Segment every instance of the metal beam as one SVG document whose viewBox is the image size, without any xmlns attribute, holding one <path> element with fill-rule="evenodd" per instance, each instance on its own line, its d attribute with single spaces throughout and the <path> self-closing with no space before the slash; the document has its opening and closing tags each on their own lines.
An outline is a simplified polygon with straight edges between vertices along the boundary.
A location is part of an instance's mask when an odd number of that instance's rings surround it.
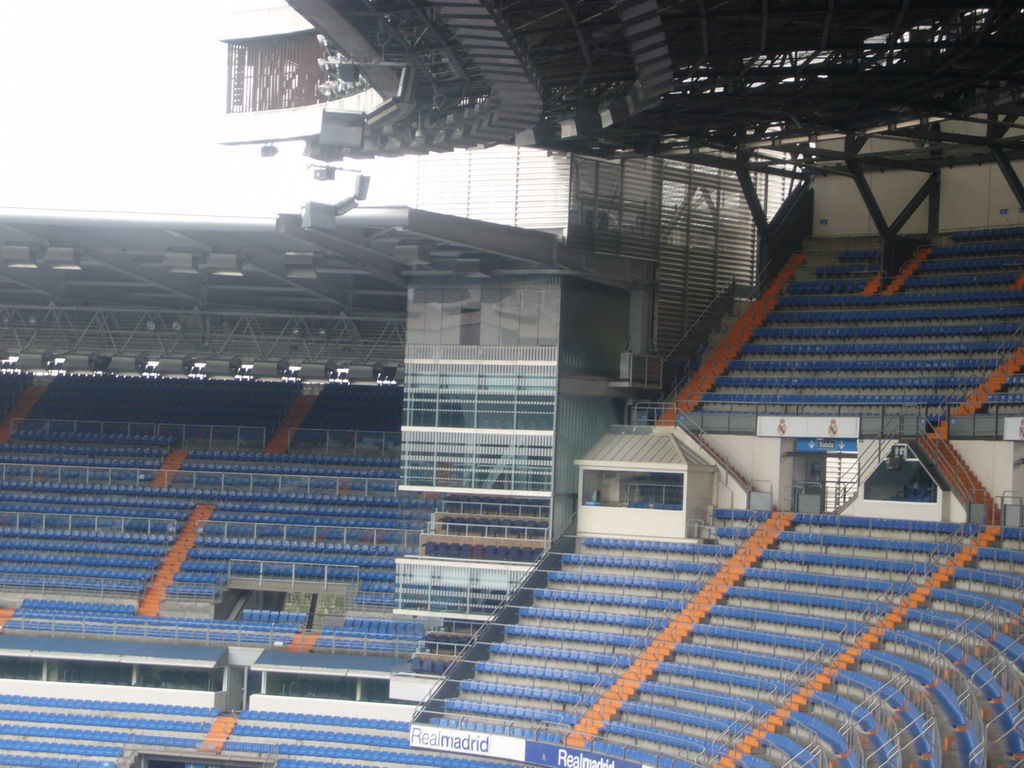
<svg viewBox="0 0 1024 768">
<path fill-rule="evenodd" d="M 927 196 L 938 186 L 940 175 L 937 171 L 932 173 L 890 225 L 891 232 L 894 236 L 899 233 Z"/>
<path fill-rule="evenodd" d="M 745 162 L 743 156 L 737 158 L 740 164 L 736 171 L 737 177 L 759 236 L 763 241 L 769 237 L 769 223 L 765 211 Z"/>
<path fill-rule="evenodd" d="M 890 228 L 864 175 L 863 170 L 858 160 L 850 159 L 845 162 L 853 175 L 853 179 L 864 203 L 875 225 L 876 229 L 882 237 L 888 239 L 890 235 Z"/>
<path fill-rule="evenodd" d="M 999 168 L 1007 182 L 1017 201 L 1020 209 L 1024 210 L 1024 186 L 1008 158 L 1001 147 L 992 147 L 990 151 L 995 162 Z"/>
<path fill-rule="evenodd" d="M 383 254 L 371 248 L 335 234 L 305 229 L 301 226 L 301 216 L 297 214 L 280 214 L 277 221 L 277 231 L 328 251 L 351 264 L 365 274 L 391 284 L 404 288 L 406 284 L 401 272 L 402 267 Z"/>
</svg>

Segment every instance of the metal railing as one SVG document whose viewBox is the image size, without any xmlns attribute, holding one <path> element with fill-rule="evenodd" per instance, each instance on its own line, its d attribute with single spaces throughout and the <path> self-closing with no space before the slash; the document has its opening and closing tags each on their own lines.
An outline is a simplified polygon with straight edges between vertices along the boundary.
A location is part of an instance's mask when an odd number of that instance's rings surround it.
<svg viewBox="0 0 1024 768">
<path fill-rule="evenodd" d="M 82 513 L 6 511 L 0 509 L 0 526 L 21 529 L 44 529 L 48 531 L 123 533 L 169 534 L 173 537 L 182 526 L 184 522 L 176 518 L 105 515 Z"/>
<path fill-rule="evenodd" d="M 416 530 L 393 528 L 356 527 L 329 525 L 315 525 L 267 522 L 263 523 L 226 520 L 207 520 L 198 526 L 197 532 L 201 538 L 200 543 L 216 546 L 216 542 L 206 540 L 219 538 L 268 539 L 292 542 L 314 542 L 326 544 L 354 544 L 376 546 L 388 545 L 397 547 L 407 552 L 414 552 L 418 547 L 420 532 Z"/>
<path fill-rule="evenodd" d="M 385 483 L 397 487 L 397 481 L 380 479 L 308 474 L 284 474 L 245 472 L 228 472 L 209 470 L 172 470 L 82 466 L 73 464 L 20 463 L 0 463 L 0 483 L 35 482 L 75 483 L 94 486 L 113 485 L 148 486 L 228 492 L 284 492 L 339 495 L 351 492 L 374 493 Z"/>
<path fill-rule="evenodd" d="M 401 432 L 383 431 L 331 429 L 316 429 L 299 427 L 288 429 L 288 450 L 300 453 L 394 457 L 401 454 Z"/>
<path fill-rule="evenodd" d="M 178 448 L 222 450 L 262 450 L 266 442 L 266 431 L 265 427 L 243 426 L 105 421 L 88 420 L 19 418 L 12 420 L 12 431 L 23 430 L 30 432 L 48 433 L 53 437 L 61 433 L 95 435 L 113 438 L 141 438 L 150 437 L 169 438 L 171 446 Z"/>
</svg>

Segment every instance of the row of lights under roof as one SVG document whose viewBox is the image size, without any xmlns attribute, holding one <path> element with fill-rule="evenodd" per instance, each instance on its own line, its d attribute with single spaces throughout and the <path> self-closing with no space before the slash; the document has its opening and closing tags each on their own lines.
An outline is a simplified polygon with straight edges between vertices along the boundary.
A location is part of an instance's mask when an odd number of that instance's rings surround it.
<svg viewBox="0 0 1024 768">
<path fill-rule="evenodd" d="M 141 352 L 133 358 L 121 358 L 116 365 L 113 356 L 96 352 L 87 356 L 75 355 L 71 361 L 67 355 L 45 352 L 26 360 L 24 355 L 15 353 L 0 358 L 0 374 L 18 374 L 28 371 L 38 375 L 59 376 L 72 372 L 100 375 L 109 373 L 124 375 L 134 373 L 145 378 L 158 378 L 175 373 L 168 370 L 167 363 L 180 365 L 180 374 L 192 379 L 227 378 L 244 381 L 260 380 L 294 382 L 310 380 L 342 384 L 360 383 L 393 386 L 399 383 L 399 367 L 381 362 L 372 365 L 345 365 L 331 359 L 322 365 L 283 358 L 277 361 L 248 361 L 237 356 L 227 360 L 209 360 L 193 356 L 177 359 L 164 359 Z M 321 371 L 323 376 L 312 375 Z"/>
<path fill-rule="evenodd" d="M 60 270 L 81 270 L 81 250 L 72 247 L 54 246 L 45 247 L 14 244 L 7 244 L 0 247 L 0 265 L 20 269 L 35 269 L 42 266 Z M 241 255 L 235 253 L 221 252 L 212 252 L 201 255 L 193 251 L 170 249 L 164 252 L 161 265 L 171 273 L 182 274 L 199 274 L 202 268 L 213 275 L 239 277 L 243 276 Z M 285 252 L 282 261 L 286 277 L 314 279 L 318 276 L 317 268 L 321 255 L 310 252 Z"/>
</svg>

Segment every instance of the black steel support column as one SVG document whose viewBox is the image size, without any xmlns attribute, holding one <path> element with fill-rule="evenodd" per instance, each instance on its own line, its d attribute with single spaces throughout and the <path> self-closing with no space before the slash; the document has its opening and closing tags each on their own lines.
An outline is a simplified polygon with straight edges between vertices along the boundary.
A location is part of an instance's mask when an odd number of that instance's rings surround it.
<svg viewBox="0 0 1024 768">
<path fill-rule="evenodd" d="M 1012 165 L 1001 147 L 992 146 L 990 150 L 994 160 L 1002 173 L 1014 195 L 1020 209 L 1024 210 L 1024 186 Z"/>
</svg>

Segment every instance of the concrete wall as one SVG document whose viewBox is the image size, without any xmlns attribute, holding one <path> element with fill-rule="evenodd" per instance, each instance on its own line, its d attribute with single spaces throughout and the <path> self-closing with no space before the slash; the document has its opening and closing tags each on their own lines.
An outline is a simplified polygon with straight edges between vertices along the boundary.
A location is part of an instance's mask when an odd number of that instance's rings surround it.
<svg viewBox="0 0 1024 768">
<path fill-rule="evenodd" d="M 644 539 L 686 539 L 686 514 L 681 510 L 665 510 L 641 508 L 591 506 L 585 505 L 580 507 L 578 514 L 577 536 L 599 536 Z"/>
<path fill-rule="evenodd" d="M 78 683 L 3 679 L 3 692 L 8 695 L 16 695 L 63 698 L 75 700 L 92 700 L 204 707 L 220 707 L 221 693 L 162 689 L 130 686 L 87 684 Z"/>
<path fill-rule="evenodd" d="M 997 499 L 1005 493 L 1021 493 L 1021 468 L 1013 466 L 1020 451 L 1024 449 L 1024 443 L 1008 441 L 979 441 L 959 440 L 952 443 L 990 494 Z"/>
<path fill-rule="evenodd" d="M 941 169 L 939 231 L 953 231 L 972 228 L 988 228 L 1024 224 L 1024 214 L 998 167 L 992 162 Z M 878 235 L 874 225 L 852 179 L 845 176 L 828 175 L 814 179 L 814 199 L 813 236 L 819 237 Z M 927 178 L 926 174 L 914 171 L 885 170 L 867 172 L 866 179 L 887 221 L 891 223 Z M 928 201 L 924 201 L 902 230 L 902 234 L 926 234 Z M 864 148 L 863 153 L 876 152 L 893 144 L 872 138 Z M 977 126 L 956 125 L 948 129 L 967 133 L 976 132 Z M 1013 165 L 1020 177 L 1024 178 L 1024 161 L 1015 161 Z"/>
<path fill-rule="evenodd" d="M 342 717 L 355 717 L 396 720 L 410 722 L 415 709 L 414 705 L 406 705 L 357 701 L 349 701 L 254 694 L 250 698 L 250 709 L 257 711 L 268 711 L 301 714 L 318 714 Z"/>
</svg>

